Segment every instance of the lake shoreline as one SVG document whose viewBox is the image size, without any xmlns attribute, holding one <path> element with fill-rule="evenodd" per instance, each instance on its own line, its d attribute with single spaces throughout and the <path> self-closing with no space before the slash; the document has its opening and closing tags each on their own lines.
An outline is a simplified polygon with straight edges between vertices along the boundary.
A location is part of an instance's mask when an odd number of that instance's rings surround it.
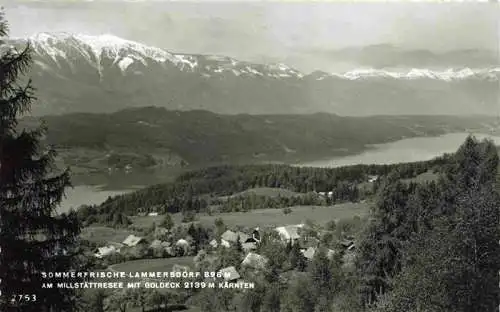
<svg viewBox="0 0 500 312">
<path fill-rule="evenodd" d="M 359 153 L 346 156 L 330 158 L 327 159 L 295 164 L 292 166 L 313 167 L 337 167 L 361 164 L 389 164 L 422 161 L 429 160 L 447 153 L 451 153 L 455 152 L 469 134 L 465 132 L 453 133 L 430 137 L 428 136 L 408 138 L 387 143 L 377 144 L 367 146 L 367 149 Z M 81 184 L 75 183 L 75 187 L 67 189 L 67 198 L 61 203 L 61 207 L 58 211 L 64 212 L 68 211 L 71 207 L 76 208 L 85 204 L 89 205 L 102 203 L 110 196 L 115 196 L 136 191 L 149 185 L 129 184 L 121 183 L 119 187 L 109 184 L 98 183 L 94 184 Z M 490 138 L 498 145 L 500 145 L 500 136 L 489 135 L 482 133 L 472 133 L 478 139 Z"/>
<path fill-rule="evenodd" d="M 454 153 L 470 134 L 481 140 L 486 138 L 493 139 L 496 145 L 500 145 L 500 136 L 491 135 L 482 133 L 472 133 L 463 132 L 459 133 L 450 133 L 431 137 L 427 136 L 407 138 L 387 143 L 368 145 L 366 150 L 357 154 L 344 157 L 336 157 L 297 164 L 293 166 L 312 167 L 338 167 L 362 164 L 391 164 L 431 160 L 446 153 Z"/>
</svg>

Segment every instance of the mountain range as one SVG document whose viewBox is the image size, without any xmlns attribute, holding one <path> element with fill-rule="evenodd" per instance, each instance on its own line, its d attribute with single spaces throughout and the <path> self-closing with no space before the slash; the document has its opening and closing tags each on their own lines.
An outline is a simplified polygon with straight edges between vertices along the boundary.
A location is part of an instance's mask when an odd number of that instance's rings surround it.
<svg viewBox="0 0 500 312">
<path fill-rule="evenodd" d="M 135 169 L 159 166 L 165 168 L 192 166 L 204 166 L 223 163 L 304 162 L 326 158 L 356 154 L 369 149 L 370 145 L 389 142 L 412 137 L 433 136 L 456 132 L 492 133 L 498 130 L 498 119 L 493 116 L 378 116 L 358 117 L 319 113 L 312 114 L 252 115 L 247 114 L 223 115 L 201 110 L 173 111 L 157 107 L 131 108 L 108 114 L 73 113 L 60 116 L 44 116 L 48 130 L 45 142 L 52 145 L 60 152 L 65 164 L 80 167 L 85 175 L 90 171 L 105 171 L 115 168 L 122 169 L 128 165 Z M 28 117 L 21 120 L 20 127 L 31 127 L 39 123 L 39 117 Z"/>
<path fill-rule="evenodd" d="M 399 48 L 390 44 L 379 44 L 359 47 L 351 47 L 335 50 L 316 50 L 308 51 L 310 54 L 324 57 L 333 61 L 351 63 L 360 66 L 366 66 L 378 68 L 459 68 L 464 67 L 479 68 L 498 67 L 499 61 L 499 56 L 496 51 L 475 49 L 452 50 L 439 52 L 423 49 L 408 50 Z"/>
<path fill-rule="evenodd" d="M 109 35 L 94 36 L 64 33 L 42 33 L 29 38 L 9 40 L 10 45 L 21 48 L 29 42 L 34 52 L 34 66 L 28 75 L 33 79 L 39 101 L 33 108 L 33 115 L 49 115 L 79 112 L 100 113 L 114 112 L 129 107 L 159 106 L 172 110 L 205 110 L 223 114 L 306 114 L 320 112 L 357 116 L 361 115 L 462 114 L 499 114 L 498 105 L 500 69 L 494 57 L 485 52 L 470 50 L 453 52 L 454 58 L 423 51 L 401 51 L 389 46 L 366 47 L 362 49 L 337 51 L 332 57 L 340 61 L 351 53 L 365 59 L 371 65 L 341 73 L 312 72 L 304 73 L 284 64 L 257 64 L 238 60 L 225 56 L 171 53 L 165 50 Z M 400 66 L 413 63 L 416 59 L 427 61 L 416 64 L 428 67 L 413 68 Z M 460 61 L 461 67 L 449 66 Z M 388 64 L 381 63 L 385 54 Z"/>
</svg>

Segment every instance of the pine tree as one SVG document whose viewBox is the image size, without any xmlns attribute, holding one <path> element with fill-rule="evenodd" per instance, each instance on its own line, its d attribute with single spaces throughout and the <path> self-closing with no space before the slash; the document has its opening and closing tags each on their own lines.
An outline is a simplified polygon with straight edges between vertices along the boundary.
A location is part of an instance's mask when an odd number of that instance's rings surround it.
<svg viewBox="0 0 500 312">
<path fill-rule="evenodd" d="M 235 248 L 238 253 L 242 253 L 243 252 L 243 248 L 240 236 L 238 234 L 237 239 L 235 244 Z"/>
<path fill-rule="evenodd" d="M 175 225 L 173 220 L 171 216 L 171 214 L 167 213 L 164 218 L 160 226 L 164 227 L 169 230 L 171 230 L 174 226 Z"/>
<path fill-rule="evenodd" d="M 0 240 L 1 245 L 0 262 L 1 294 L 0 301 L 0 311 L 73 311 L 75 304 L 74 291 L 67 289 L 45 289 L 41 287 L 42 279 L 42 272 L 62 272 L 70 270 L 76 262 L 75 254 L 77 238 L 80 231 L 80 225 L 74 212 L 67 214 L 57 215 L 55 210 L 63 196 L 65 187 L 70 185 L 68 170 L 57 174 L 53 167 L 55 154 L 53 150 L 46 151 L 40 142 L 45 131 L 43 127 L 33 130 L 18 130 L 18 118 L 29 111 L 34 98 L 31 81 L 21 85 L 21 80 L 31 64 L 31 50 L 29 46 L 21 51 L 8 47 L 5 41 L 0 41 Z M 8 33 L 8 25 L 0 12 L 0 38 L 5 38 Z M 13 295 L 28 294 L 21 300 L 11 300 Z"/>
<path fill-rule="evenodd" d="M 500 196 L 496 191 L 496 178 L 498 162 L 498 156 L 494 145 L 490 142 L 479 143 L 470 136 L 457 152 L 455 165 L 449 168 L 448 178 L 441 181 L 441 201 L 435 201 L 434 205 L 444 205 L 446 209 L 435 209 L 446 213 L 435 217 L 430 226 L 421 226 L 421 231 L 407 243 L 402 271 L 393 282 L 393 290 L 387 297 L 385 301 L 380 303 L 377 311 L 389 312 L 402 311 L 434 311 L 438 312 L 453 311 L 462 312 L 485 311 L 495 311 L 499 304 L 498 289 L 498 273 L 500 269 L 498 236 L 500 238 Z"/>
<path fill-rule="evenodd" d="M 401 254 L 402 244 L 407 238 L 409 234 L 405 231 L 409 222 L 408 218 L 407 207 L 409 200 L 415 192 L 416 186 L 415 184 L 406 185 L 398 180 L 399 172 L 392 172 L 389 177 L 388 181 L 381 187 L 379 197 L 373 214 L 374 218 L 369 224 L 362 235 L 362 238 L 358 248 L 358 256 L 356 260 L 356 265 L 358 273 L 362 276 L 362 282 L 360 286 L 364 304 L 369 305 L 377 299 L 377 297 L 389 290 L 390 286 L 389 282 L 391 278 L 398 274 L 401 268 Z"/>
<path fill-rule="evenodd" d="M 85 308 L 95 312 L 104 312 L 105 308 L 104 307 L 107 295 L 105 291 L 102 289 L 97 289 L 89 294 L 90 298 L 87 299 L 87 303 L 85 307 Z"/>
<path fill-rule="evenodd" d="M 297 269 L 299 271 L 304 271 L 307 265 L 307 261 L 300 249 L 300 248 L 299 244 L 293 244 L 289 253 L 289 260 L 291 265 L 293 269 Z"/>
</svg>

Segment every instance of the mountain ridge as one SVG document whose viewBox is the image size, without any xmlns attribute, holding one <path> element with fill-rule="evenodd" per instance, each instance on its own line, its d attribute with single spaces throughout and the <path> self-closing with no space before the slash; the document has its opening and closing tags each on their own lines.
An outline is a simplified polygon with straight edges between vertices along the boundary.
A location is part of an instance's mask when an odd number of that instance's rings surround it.
<svg viewBox="0 0 500 312">
<path fill-rule="evenodd" d="M 311 73 L 302 73 L 297 70 L 282 63 L 259 64 L 246 61 L 240 61 L 234 58 L 221 55 L 174 53 L 163 49 L 128 40 L 109 34 L 94 36 L 61 32 L 59 33 L 40 33 L 25 39 L 15 39 L 15 41 L 24 40 L 30 43 L 38 54 L 48 54 L 57 64 L 57 57 L 67 58 L 66 52 L 62 49 L 53 48 L 57 45 L 69 45 L 74 47 L 78 44 L 82 55 L 86 56 L 89 62 L 94 61 L 98 67 L 102 53 L 114 59 L 113 65 L 118 65 L 123 71 L 135 61 L 139 61 L 144 64 L 145 60 L 131 54 L 123 55 L 128 50 L 133 50 L 160 63 L 171 62 L 183 69 L 188 66 L 192 71 L 198 64 L 195 58 L 202 58 L 222 63 L 231 63 L 231 65 L 243 64 L 247 66 L 255 66 L 260 65 L 273 70 L 287 72 L 279 77 L 290 77 L 303 78 Z M 480 68 L 472 68 L 468 66 L 461 66 L 457 68 L 445 68 L 438 70 L 423 68 L 411 68 L 396 70 L 364 67 L 343 72 L 333 72 L 315 71 L 331 76 L 348 79 L 356 79 L 374 76 L 409 79 L 414 79 L 423 77 L 443 80 L 460 79 L 476 76 L 485 75 L 493 79 L 499 79 L 497 75 L 500 71 L 500 67 Z M 264 75 L 249 68 L 248 74 Z M 90 48 L 93 53 L 93 57 L 87 53 L 86 48 Z M 349 47 L 338 51 L 349 51 Z M 376 48 L 369 46 L 363 49 Z M 214 71 L 221 70 L 220 66 Z"/>
<path fill-rule="evenodd" d="M 395 67 L 399 66 L 406 67 L 428 68 L 437 67 L 498 67 L 500 63 L 500 58 L 497 52 L 492 50 L 473 49 L 473 48 L 455 50 L 439 51 L 439 52 L 426 49 L 407 49 L 400 48 L 391 44 L 376 44 L 367 46 L 355 46 L 334 50 L 314 50 L 308 52 L 316 55 L 320 55 L 327 58 L 334 58 L 346 62 L 355 62 L 361 66 L 370 65 L 376 67 Z"/>
<path fill-rule="evenodd" d="M 35 115 L 63 114 L 77 112 L 108 113 L 128 107 L 157 106 L 182 110 L 201 109 L 223 114 L 279 114 L 288 113 L 305 114 L 319 112 L 335 113 L 344 115 L 465 114 L 484 114 L 498 110 L 498 100 L 500 69 L 496 67 L 488 68 L 457 68 L 436 70 L 411 68 L 393 69 L 362 68 L 340 74 L 320 72 L 305 74 L 284 64 L 259 64 L 237 60 L 227 56 L 189 54 L 178 54 L 109 35 L 98 36 L 78 35 L 66 33 L 54 34 L 43 33 L 27 39 L 15 39 L 10 43 L 20 47 L 30 43 L 34 51 L 34 65 L 30 74 L 38 91 L 39 103 L 32 108 Z"/>
</svg>

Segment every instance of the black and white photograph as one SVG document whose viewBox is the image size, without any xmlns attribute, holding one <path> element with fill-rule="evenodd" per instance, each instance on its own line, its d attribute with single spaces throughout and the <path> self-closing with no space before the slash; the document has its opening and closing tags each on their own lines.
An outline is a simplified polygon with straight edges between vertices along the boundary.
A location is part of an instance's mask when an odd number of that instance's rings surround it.
<svg viewBox="0 0 500 312">
<path fill-rule="evenodd" d="M 494 1 L 323 1 L 1 0 L 0 7 L 0 312 L 500 312 L 500 5 Z"/>
</svg>

